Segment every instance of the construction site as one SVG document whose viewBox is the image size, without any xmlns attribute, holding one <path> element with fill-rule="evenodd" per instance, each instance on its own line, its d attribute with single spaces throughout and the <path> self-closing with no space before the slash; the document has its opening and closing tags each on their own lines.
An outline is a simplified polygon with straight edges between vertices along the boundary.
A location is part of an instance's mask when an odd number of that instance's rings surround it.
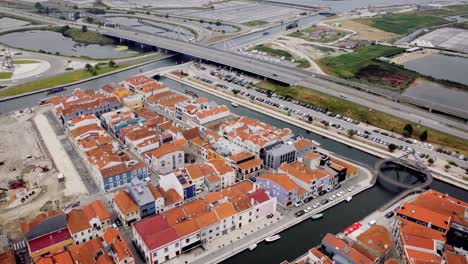
<svg viewBox="0 0 468 264">
<path fill-rule="evenodd" d="M 45 131 L 44 127 L 51 126 L 47 122 L 43 122 L 43 111 L 48 109 L 44 108 L 33 111 L 22 111 L 0 116 L 0 226 L 4 229 L 10 231 L 9 236 L 14 239 L 20 234 L 18 222 L 32 218 L 39 213 L 71 207 L 77 198 L 86 193 L 85 189 L 71 179 L 67 179 L 68 173 L 57 169 L 56 161 L 53 160 L 50 150 L 55 151 L 48 142 L 44 142 Z M 58 136 L 49 134 L 52 138 Z"/>
</svg>

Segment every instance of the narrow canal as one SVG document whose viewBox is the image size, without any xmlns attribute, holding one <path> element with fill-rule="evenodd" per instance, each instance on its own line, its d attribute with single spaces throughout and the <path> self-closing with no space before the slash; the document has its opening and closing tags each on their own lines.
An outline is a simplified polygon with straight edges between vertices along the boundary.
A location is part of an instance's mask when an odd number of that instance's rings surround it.
<svg viewBox="0 0 468 264">
<path fill-rule="evenodd" d="M 350 203 L 341 203 L 325 211 L 324 218 L 318 221 L 307 220 L 281 233 L 282 238 L 280 240 L 270 244 L 261 243 L 253 252 L 247 250 L 230 258 L 223 262 L 224 264 L 247 263 L 279 263 L 284 260 L 291 261 L 298 257 L 314 246 L 319 244 L 326 233 L 337 233 L 343 230 L 350 225 L 358 221 L 377 209 L 397 195 L 398 194 L 389 191 L 378 184 L 354 197 Z M 199 95 L 208 99 L 227 106 L 236 114 L 258 119 L 264 122 L 280 128 L 288 127 L 296 134 L 301 134 L 306 138 L 314 140 L 320 143 L 322 147 L 339 155 L 355 160 L 373 167 L 373 166 L 380 159 L 374 156 L 313 133 L 309 133 L 305 130 L 244 107 L 240 106 L 236 108 L 232 107 L 229 101 L 214 96 L 164 77 L 160 80 L 173 89 L 183 93 L 186 89 L 191 89 Z M 435 180 L 431 186 L 434 189 L 461 199 L 466 198 L 466 193 L 463 189 Z"/>
<path fill-rule="evenodd" d="M 282 238 L 278 241 L 267 245 L 262 243 L 253 252 L 245 251 L 223 262 L 227 264 L 242 263 L 279 263 L 285 259 L 292 260 L 303 254 L 312 247 L 318 244 L 327 232 L 334 233 L 341 231 L 353 223 L 361 219 L 397 195 L 378 185 L 354 197 L 351 203 L 342 203 L 326 211 L 323 219 L 318 221 L 306 221 L 281 233 Z M 288 127 L 296 134 L 300 134 L 307 138 L 314 140 L 320 143 L 322 147 L 343 156 L 373 167 L 378 158 L 366 153 L 313 133 L 309 133 L 305 130 L 241 106 L 233 109 L 230 102 L 163 77 L 161 81 L 173 89 L 183 92 L 187 89 L 192 89 L 199 95 L 229 107 L 234 113 L 251 117 L 280 128 Z M 99 89 L 103 84 L 115 83 L 139 73 L 139 67 L 77 85 L 69 86 L 62 94 L 70 93 L 74 88 L 91 89 Z M 0 103 L 0 112 L 9 112 L 37 105 L 38 101 L 48 96 L 45 92 Z M 436 180 L 432 183 L 431 188 L 461 199 L 466 199 L 466 192 L 459 188 Z M 174 65 L 180 59 L 176 57 L 155 62 L 141 67 L 145 71 L 159 67 Z"/>
</svg>

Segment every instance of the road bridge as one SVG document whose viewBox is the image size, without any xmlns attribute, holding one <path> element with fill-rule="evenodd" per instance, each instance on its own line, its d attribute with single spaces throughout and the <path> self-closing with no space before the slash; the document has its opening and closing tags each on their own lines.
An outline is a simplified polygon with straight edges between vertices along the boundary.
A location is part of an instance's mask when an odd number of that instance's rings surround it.
<svg viewBox="0 0 468 264">
<path fill-rule="evenodd" d="M 99 27 L 87 24 L 90 30 L 95 30 L 105 35 L 122 40 L 126 40 L 145 45 L 188 55 L 194 58 L 224 65 L 282 83 L 293 85 L 299 85 L 335 96 L 346 93 L 346 100 L 360 104 L 366 107 L 378 110 L 395 116 L 399 116 L 413 122 L 463 138 L 468 140 L 467 125 L 406 104 L 397 103 L 410 101 L 418 106 L 455 116 L 464 120 L 468 120 L 468 113 L 460 110 L 415 99 L 404 97 L 392 92 L 334 77 L 323 75 L 317 75 L 300 69 L 269 63 L 240 55 L 233 52 L 220 50 L 194 43 L 166 38 L 133 29 L 128 29 L 123 26 L 116 28 Z M 54 21 L 54 19 L 13 9 L 7 9 L 12 13 L 22 16 L 33 17 L 38 20 L 47 22 Z M 56 20 L 58 24 L 65 24 L 75 27 L 80 27 L 86 24 L 73 22 Z"/>
</svg>

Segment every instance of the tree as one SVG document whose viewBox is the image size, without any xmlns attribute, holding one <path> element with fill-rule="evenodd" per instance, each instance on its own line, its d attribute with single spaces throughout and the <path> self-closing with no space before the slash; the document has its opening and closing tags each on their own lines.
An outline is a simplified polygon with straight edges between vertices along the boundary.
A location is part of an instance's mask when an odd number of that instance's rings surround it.
<svg viewBox="0 0 468 264">
<path fill-rule="evenodd" d="M 240 93 L 241 91 L 238 89 L 233 89 L 232 92 L 235 96 L 236 95 Z"/>
<path fill-rule="evenodd" d="M 445 167 L 446 170 L 448 170 L 452 167 L 448 164 L 446 164 Z"/>
<path fill-rule="evenodd" d="M 428 138 L 428 134 L 427 129 L 424 131 L 423 132 L 420 136 L 420 140 L 422 141 L 426 141 Z"/>
<path fill-rule="evenodd" d="M 431 165 L 435 164 L 434 163 L 434 159 L 433 158 L 429 158 L 428 160 L 428 164 Z"/>
<path fill-rule="evenodd" d="M 81 30 L 84 34 L 85 31 L 86 33 L 88 29 L 86 25 L 83 25 Z"/>
<path fill-rule="evenodd" d="M 111 60 L 110 60 L 108 64 L 108 66 L 113 68 L 117 66 L 116 65 L 115 61 Z"/>
<path fill-rule="evenodd" d="M 351 137 L 349 138 L 353 137 L 354 133 L 354 131 L 350 129 L 350 130 L 347 131 L 348 137 Z"/>
<path fill-rule="evenodd" d="M 35 5 L 34 5 L 38 12 L 41 13 L 42 12 L 44 8 L 40 2 L 36 2 Z"/>
<path fill-rule="evenodd" d="M 87 63 L 85 66 L 85 69 L 90 72 L 93 70 L 93 66 L 91 64 Z"/>
<path fill-rule="evenodd" d="M 409 124 L 406 124 L 403 130 L 404 130 L 404 134 L 408 136 L 411 136 L 413 132 L 413 128 L 411 124 L 407 123 Z"/>
<path fill-rule="evenodd" d="M 309 122 L 312 122 L 313 121 L 313 117 L 311 116 L 309 116 L 308 119 Z"/>
<path fill-rule="evenodd" d="M 388 150 L 391 152 L 393 152 L 397 149 L 397 145 L 396 145 L 392 143 L 391 142 L 388 146 Z"/>
</svg>

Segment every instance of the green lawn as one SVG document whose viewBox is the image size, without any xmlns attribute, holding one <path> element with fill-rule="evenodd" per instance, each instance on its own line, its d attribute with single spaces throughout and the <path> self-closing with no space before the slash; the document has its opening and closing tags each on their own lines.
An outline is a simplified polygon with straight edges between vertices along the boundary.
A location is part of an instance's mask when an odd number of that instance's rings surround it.
<svg viewBox="0 0 468 264">
<path fill-rule="evenodd" d="M 249 21 L 244 23 L 241 23 L 246 26 L 253 27 L 265 25 L 269 23 L 269 22 L 261 20 L 251 20 L 253 21 Z"/>
<path fill-rule="evenodd" d="M 434 16 L 428 15 L 420 15 L 412 13 L 402 13 L 398 14 L 387 14 L 379 17 L 373 18 L 357 20 L 360 22 L 382 30 L 388 32 L 390 32 L 402 35 L 411 33 L 418 29 L 426 27 L 438 25 L 448 23 L 449 21 L 441 17 Z"/>
<path fill-rule="evenodd" d="M 67 37 L 71 37 L 74 41 L 82 43 L 91 44 L 96 44 L 105 45 L 112 44 L 113 40 L 107 37 L 106 37 L 99 33 L 91 31 L 82 32 L 80 29 L 69 28 L 62 33 Z"/>
<path fill-rule="evenodd" d="M 10 79 L 12 75 L 12 72 L 0 72 L 0 79 Z"/>
<path fill-rule="evenodd" d="M 92 77 L 93 75 L 92 73 L 85 70 L 79 70 L 81 71 L 72 72 L 59 75 L 42 80 L 37 81 L 14 87 L 10 89 L 6 90 L 0 92 L 0 97 L 12 96 L 34 91 L 66 84 L 77 81 Z M 135 62 L 117 65 L 116 67 L 102 66 L 97 71 L 97 75 L 99 75 L 120 69 L 142 63 L 144 61 Z"/>
<path fill-rule="evenodd" d="M 378 127 L 401 134 L 404 127 L 408 122 L 397 117 L 381 112 L 375 110 L 371 111 L 365 107 L 342 99 L 337 97 L 330 96 L 301 86 L 284 86 L 268 81 L 264 81 L 256 85 L 260 88 L 272 91 L 279 95 L 290 97 L 302 102 L 317 106 L 323 109 L 327 109 L 341 115 L 344 115 L 356 120 Z M 428 129 L 428 142 L 442 145 L 468 155 L 468 141 L 463 139 L 445 134 L 441 132 Z M 413 137 L 419 140 L 419 135 L 427 128 L 421 127 L 417 127 L 417 124 L 412 124 L 414 130 Z"/>
<path fill-rule="evenodd" d="M 13 64 L 34 64 L 39 63 L 38 61 L 34 60 L 15 60 L 14 59 Z"/>
<path fill-rule="evenodd" d="M 360 46 L 356 47 L 354 52 L 334 57 L 335 56 L 331 56 L 323 58 L 319 61 L 321 68 L 328 72 L 336 75 L 343 78 L 355 78 L 357 73 L 362 69 L 375 62 L 373 61 L 374 59 L 382 56 L 389 57 L 405 51 L 401 48 L 388 46 L 373 45 L 368 47 Z"/>
<path fill-rule="evenodd" d="M 279 49 L 275 49 L 265 45 L 258 45 L 251 49 L 254 50 L 254 49 L 263 52 L 265 52 L 270 55 L 280 57 L 285 57 L 285 59 L 289 60 L 294 59 L 293 55 L 290 53 L 286 51 Z"/>
</svg>

